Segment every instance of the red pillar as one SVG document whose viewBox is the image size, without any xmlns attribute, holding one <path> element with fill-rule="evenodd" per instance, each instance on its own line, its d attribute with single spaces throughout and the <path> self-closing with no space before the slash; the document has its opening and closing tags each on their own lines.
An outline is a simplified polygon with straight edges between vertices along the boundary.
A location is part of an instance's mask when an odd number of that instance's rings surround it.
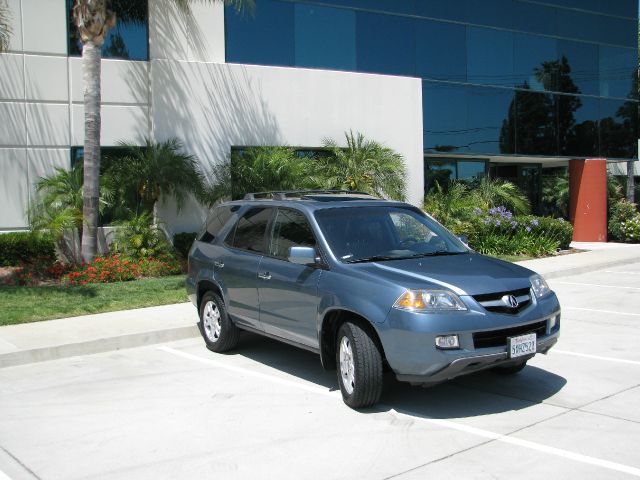
<svg viewBox="0 0 640 480">
<path fill-rule="evenodd" d="M 570 215 L 574 228 L 573 240 L 587 242 L 607 242 L 607 190 L 606 159 L 588 159 L 586 160 L 570 160 L 569 165 L 570 195 Z"/>
</svg>

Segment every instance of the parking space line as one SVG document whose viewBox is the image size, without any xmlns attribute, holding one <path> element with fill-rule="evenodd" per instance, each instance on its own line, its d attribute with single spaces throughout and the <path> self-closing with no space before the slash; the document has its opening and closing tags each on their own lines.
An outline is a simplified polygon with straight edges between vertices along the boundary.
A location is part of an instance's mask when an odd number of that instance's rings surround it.
<svg viewBox="0 0 640 480">
<path fill-rule="evenodd" d="M 561 354 L 580 357 L 612 362 L 629 364 L 634 365 L 640 366 L 640 361 L 636 361 L 610 357 L 601 356 L 589 354 L 560 350 L 556 349 L 552 349 L 551 353 Z"/>
<path fill-rule="evenodd" d="M 609 461 L 538 443 L 509 436 L 447 420 L 424 417 L 417 417 L 409 413 L 396 410 L 388 405 L 378 405 L 382 412 L 388 411 L 395 415 L 404 417 L 414 421 L 418 420 L 426 423 L 496 441 L 525 448 L 574 461 L 628 474 L 640 478 L 640 468 Z M 309 385 L 295 381 L 276 377 L 244 368 L 205 358 L 168 347 L 162 345 L 159 350 L 187 359 L 249 376 L 261 378 L 268 381 L 297 388 L 305 391 L 335 398 L 340 396 L 339 391 L 331 391 L 325 388 Z"/>
<path fill-rule="evenodd" d="M 562 310 L 568 310 L 587 311 L 599 313 L 603 313 L 617 315 L 636 316 L 640 316 L 640 313 L 636 313 L 624 312 L 604 310 L 578 307 L 570 307 L 562 306 Z"/>
<path fill-rule="evenodd" d="M 608 273 L 621 274 L 636 275 L 640 275 L 640 272 L 622 271 L 608 271 L 606 270 L 602 272 L 604 273 Z"/>
<path fill-rule="evenodd" d="M 588 286 L 604 288 L 628 289 L 635 290 L 640 290 L 640 287 L 619 286 L 611 285 L 592 284 L 588 283 L 569 282 L 550 280 L 551 283 L 558 284 L 571 285 L 584 286 Z"/>
</svg>

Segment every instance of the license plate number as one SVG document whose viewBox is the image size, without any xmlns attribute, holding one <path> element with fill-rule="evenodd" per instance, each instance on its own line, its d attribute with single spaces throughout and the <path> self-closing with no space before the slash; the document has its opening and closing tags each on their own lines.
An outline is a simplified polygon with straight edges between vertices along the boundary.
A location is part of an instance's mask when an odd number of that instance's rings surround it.
<svg viewBox="0 0 640 480">
<path fill-rule="evenodd" d="M 515 337 L 510 337 L 508 342 L 509 350 L 509 357 L 514 358 L 534 354 L 536 353 L 536 333 L 527 334 Z"/>
</svg>

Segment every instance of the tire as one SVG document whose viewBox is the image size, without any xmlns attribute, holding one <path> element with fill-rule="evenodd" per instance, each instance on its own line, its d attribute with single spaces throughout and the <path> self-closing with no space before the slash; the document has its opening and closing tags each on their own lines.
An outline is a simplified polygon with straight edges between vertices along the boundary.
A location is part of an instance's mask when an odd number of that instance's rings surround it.
<svg viewBox="0 0 640 480">
<path fill-rule="evenodd" d="M 337 375 L 343 399 L 346 405 L 352 408 L 362 408 L 371 406 L 379 401 L 383 386 L 383 365 L 381 353 L 374 341 L 362 328 L 353 323 L 347 322 L 339 328 L 336 340 L 336 355 Z"/>
<path fill-rule="evenodd" d="M 214 352 L 220 353 L 228 351 L 236 347 L 239 339 L 240 330 L 235 326 L 228 316 L 224 303 L 218 294 L 208 291 L 203 295 L 200 306 L 200 317 L 199 328 L 208 349 Z"/>
<path fill-rule="evenodd" d="M 527 364 L 527 360 L 518 364 L 505 366 L 498 366 L 491 369 L 496 373 L 503 375 L 511 375 L 516 374 L 523 370 Z"/>
</svg>

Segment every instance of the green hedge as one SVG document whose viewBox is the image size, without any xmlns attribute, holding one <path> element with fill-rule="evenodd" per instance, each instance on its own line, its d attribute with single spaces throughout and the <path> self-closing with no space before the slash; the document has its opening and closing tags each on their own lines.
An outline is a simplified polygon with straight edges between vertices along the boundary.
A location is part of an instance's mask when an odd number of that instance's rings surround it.
<svg viewBox="0 0 640 480">
<path fill-rule="evenodd" d="M 42 261 L 53 261 L 55 258 L 55 242 L 52 236 L 45 234 L 40 234 L 29 232 L 17 232 L 13 233 L 0 234 L 0 266 L 12 266 L 21 265 L 26 263 L 30 264 Z"/>
</svg>

